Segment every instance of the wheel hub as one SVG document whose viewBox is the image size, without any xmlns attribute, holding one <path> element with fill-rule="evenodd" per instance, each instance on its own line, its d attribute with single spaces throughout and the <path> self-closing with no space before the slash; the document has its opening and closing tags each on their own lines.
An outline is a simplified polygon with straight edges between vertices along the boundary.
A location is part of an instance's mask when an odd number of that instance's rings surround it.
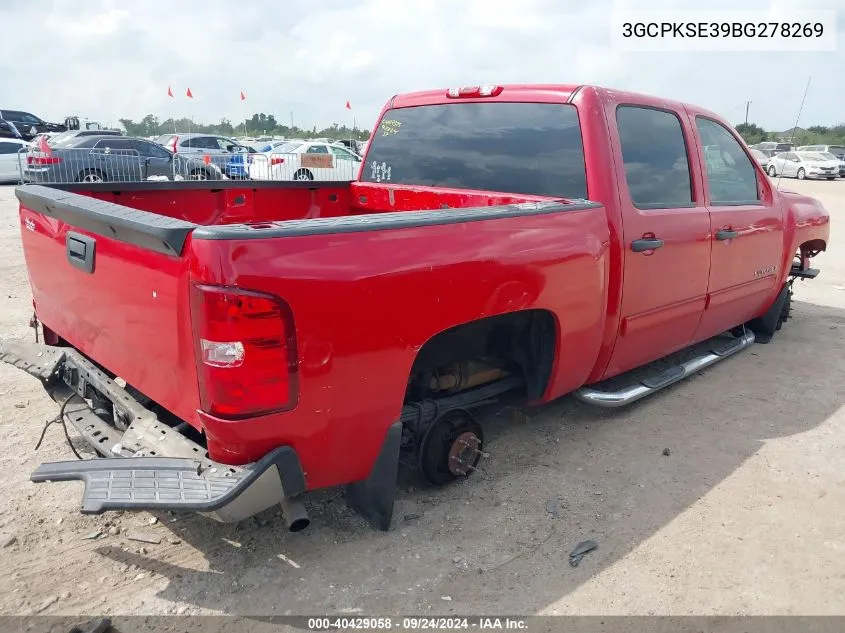
<svg viewBox="0 0 845 633">
<path fill-rule="evenodd" d="M 448 466 L 449 470 L 453 475 L 460 476 L 467 476 L 474 468 L 474 464 L 476 463 L 481 441 L 479 437 L 471 431 L 467 431 L 458 436 L 452 444 L 448 454 Z"/>
</svg>

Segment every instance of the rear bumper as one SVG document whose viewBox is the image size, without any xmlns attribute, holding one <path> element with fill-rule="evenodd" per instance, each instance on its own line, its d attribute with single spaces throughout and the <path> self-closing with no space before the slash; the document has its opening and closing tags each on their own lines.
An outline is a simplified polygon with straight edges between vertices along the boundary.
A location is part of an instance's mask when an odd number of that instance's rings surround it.
<svg viewBox="0 0 845 633">
<path fill-rule="evenodd" d="M 84 356 L 72 348 L 0 340 L 0 359 L 37 377 L 49 388 L 65 385 L 73 391 L 64 409 L 65 422 L 70 423 L 102 458 L 98 459 L 41 464 L 30 476 L 33 482 L 78 480 L 84 482 L 82 513 L 97 514 L 110 510 L 195 510 L 221 522 L 237 522 L 287 499 L 291 499 L 305 492 L 305 479 L 298 455 L 291 446 L 280 446 L 252 464 L 233 466 L 210 461 L 204 448 L 166 424 Z M 110 401 L 113 411 L 113 423 L 108 422 L 94 412 L 88 402 L 94 393 Z"/>
</svg>

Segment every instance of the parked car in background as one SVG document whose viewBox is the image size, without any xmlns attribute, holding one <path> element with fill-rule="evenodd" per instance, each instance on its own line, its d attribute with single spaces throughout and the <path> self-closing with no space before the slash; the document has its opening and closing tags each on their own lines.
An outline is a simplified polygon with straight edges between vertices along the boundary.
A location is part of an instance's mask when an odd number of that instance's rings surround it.
<svg viewBox="0 0 845 633">
<path fill-rule="evenodd" d="M 60 124 L 47 122 L 36 116 L 28 112 L 23 111 L 2 109 L 0 112 L 0 119 L 12 123 L 24 140 L 31 140 L 40 133 L 47 132 L 58 132 L 67 131 L 67 126 Z"/>
<path fill-rule="evenodd" d="M 829 159 L 818 153 L 810 152 L 784 152 L 771 158 L 767 170 L 770 177 L 779 175 L 801 179 L 810 178 L 825 178 L 829 180 L 835 179 L 839 173 L 839 162 L 835 159 Z"/>
<path fill-rule="evenodd" d="M 76 139 L 88 136 L 121 136 L 121 132 L 117 130 L 70 130 L 68 131 L 49 135 L 47 138 L 48 144 L 52 147 L 57 147 L 66 146 L 74 142 Z M 37 143 L 39 138 L 35 138 L 32 143 Z"/>
<path fill-rule="evenodd" d="M 751 149 L 756 149 L 762 152 L 769 157 L 776 155 L 783 152 L 794 150 L 794 145 L 790 143 L 774 142 L 770 141 L 768 142 L 763 142 L 750 146 Z"/>
<path fill-rule="evenodd" d="M 32 146 L 39 144 L 42 138 L 50 142 L 54 138 L 64 133 L 47 132 L 39 134 L 27 143 Z"/>
<path fill-rule="evenodd" d="M 25 151 L 28 147 L 29 143 L 21 139 L 0 138 L 0 182 L 5 182 L 20 181 L 22 177 L 21 165 L 25 162 Z"/>
<path fill-rule="evenodd" d="M 839 157 L 829 152 L 818 152 L 818 154 L 830 160 L 836 161 L 839 166 L 838 176 L 845 178 L 845 159 Z"/>
<path fill-rule="evenodd" d="M 361 162 L 361 158 L 343 146 L 323 142 L 291 141 L 264 152 L 250 155 L 247 171 L 250 178 L 258 180 L 349 181 L 356 178 Z"/>
<path fill-rule="evenodd" d="M 245 157 L 249 152 L 249 148 L 229 137 L 200 133 L 175 133 L 160 136 L 157 142 L 172 152 L 178 154 L 194 155 L 194 157 L 209 157 L 202 159 L 214 164 L 230 178 L 246 178 L 246 166 Z"/>
<path fill-rule="evenodd" d="M 768 166 L 770 158 L 766 154 L 759 150 L 753 148 L 749 148 L 752 155 L 755 159 L 761 166 L 765 170 Z"/>
<path fill-rule="evenodd" d="M 820 152 L 823 153 L 828 152 L 832 154 L 840 160 L 845 160 L 845 145 L 828 145 L 819 144 L 815 145 L 810 145 L 798 147 L 796 151 Z"/>
<path fill-rule="evenodd" d="M 57 148 L 42 144 L 28 153 L 24 175 L 25 181 L 41 183 L 92 182 L 128 182 L 155 179 L 188 179 L 199 180 L 222 179 L 222 172 L 215 166 L 189 156 L 175 155 L 159 145 L 148 140 L 115 135 L 98 135 L 94 136 L 78 136 Z"/>
</svg>

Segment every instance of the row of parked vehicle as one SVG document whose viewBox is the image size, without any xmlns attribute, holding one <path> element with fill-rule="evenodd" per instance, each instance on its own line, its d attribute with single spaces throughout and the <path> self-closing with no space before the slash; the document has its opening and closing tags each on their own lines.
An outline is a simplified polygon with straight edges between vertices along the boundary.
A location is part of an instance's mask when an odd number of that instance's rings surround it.
<svg viewBox="0 0 845 633">
<path fill-rule="evenodd" d="M 812 178 L 823 178 L 829 180 L 833 180 L 838 177 L 845 178 L 845 145 L 825 145 L 821 144 L 796 147 L 789 143 L 765 142 L 750 146 L 750 150 L 766 172 L 772 177 L 781 176 L 794 177 L 799 179 Z"/>
<path fill-rule="evenodd" d="M 58 133 L 45 132 L 30 139 L 0 138 L 0 181 L 49 182 L 123 182 L 139 180 L 184 179 L 206 180 L 229 179 L 340 181 L 355 179 L 362 160 L 356 151 L 362 149 L 355 141 L 337 142 L 330 139 L 304 140 L 274 140 L 247 145 L 229 137 L 198 133 L 181 133 L 167 134 L 151 139 L 124 136 L 118 130 L 75 130 Z"/>
</svg>

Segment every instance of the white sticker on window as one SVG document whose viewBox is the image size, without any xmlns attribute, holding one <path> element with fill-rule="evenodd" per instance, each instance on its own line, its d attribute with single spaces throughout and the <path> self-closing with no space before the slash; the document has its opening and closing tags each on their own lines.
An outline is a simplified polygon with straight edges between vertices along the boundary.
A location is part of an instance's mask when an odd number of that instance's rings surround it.
<svg viewBox="0 0 845 633">
<path fill-rule="evenodd" d="M 371 179 L 376 182 L 389 181 L 391 180 L 391 167 L 384 162 L 380 163 L 373 161 L 370 166 L 371 168 Z"/>
</svg>

